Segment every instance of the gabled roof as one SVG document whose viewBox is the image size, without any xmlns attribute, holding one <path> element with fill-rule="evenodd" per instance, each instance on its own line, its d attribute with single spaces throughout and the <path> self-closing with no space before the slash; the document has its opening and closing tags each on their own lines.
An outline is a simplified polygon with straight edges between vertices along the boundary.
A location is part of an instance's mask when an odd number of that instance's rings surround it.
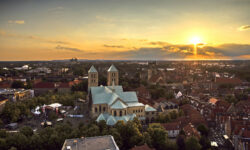
<svg viewBox="0 0 250 150">
<path fill-rule="evenodd" d="M 93 65 L 92 65 L 90 69 L 87 71 L 90 73 L 97 73 L 97 71 Z"/>
<path fill-rule="evenodd" d="M 157 110 L 149 105 L 145 105 L 145 111 L 148 112 L 155 111 Z"/>
<path fill-rule="evenodd" d="M 122 109 L 127 108 L 127 105 L 126 105 L 122 102 L 119 100 L 117 100 L 113 105 L 112 103 L 111 109 Z"/>
<path fill-rule="evenodd" d="M 96 120 L 98 122 L 102 120 L 105 120 L 107 125 L 111 125 L 112 126 L 116 124 L 118 120 L 119 121 L 124 121 L 126 123 L 128 121 L 132 121 L 136 116 L 136 114 L 127 115 L 123 116 L 117 116 L 115 117 L 107 113 L 103 113 L 101 114 L 100 114 Z M 141 119 L 143 118 L 138 118 Z"/>
<path fill-rule="evenodd" d="M 112 115 L 110 115 L 107 120 L 107 125 L 115 125 L 117 121 L 116 120 Z"/>
<path fill-rule="evenodd" d="M 112 64 L 108 70 L 106 71 L 111 72 L 118 72 L 118 71 L 114 65 Z"/>
<path fill-rule="evenodd" d="M 123 90 L 122 86 L 101 86 L 97 87 L 91 87 L 91 92 L 93 103 L 94 104 L 106 104 L 110 105 L 114 103 L 118 98 L 120 99 L 125 103 L 134 102 L 138 102 L 137 96 L 135 92 L 123 92 Z"/>
</svg>

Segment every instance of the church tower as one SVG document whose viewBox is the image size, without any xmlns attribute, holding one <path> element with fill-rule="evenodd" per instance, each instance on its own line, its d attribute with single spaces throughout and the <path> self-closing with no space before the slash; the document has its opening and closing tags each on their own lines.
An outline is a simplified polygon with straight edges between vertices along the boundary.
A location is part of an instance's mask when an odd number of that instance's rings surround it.
<svg viewBox="0 0 250 150">
<path fill-rule="evenodd" d="M 107 71 L 107 84 L 108 86 L 112 86 L 114 84 L 115 85 L 119 85 L 119 75 L 118 71 L 114 65 L 111 65 L 109 69 Z"/>
<path fill-rule="evenodd" d="M 90 87 L 97 86 L 98 86 L 98 73 L 94 66 L 91 66 L 91 67 L 88 72 L 88 89 L 90 89 Z"/>
</svg>

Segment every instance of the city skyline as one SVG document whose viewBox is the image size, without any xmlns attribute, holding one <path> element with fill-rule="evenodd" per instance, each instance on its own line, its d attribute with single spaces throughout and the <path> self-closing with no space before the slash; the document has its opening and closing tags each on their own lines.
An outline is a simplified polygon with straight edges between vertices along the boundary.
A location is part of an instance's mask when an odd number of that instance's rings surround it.
<svg viewBox="0 0 250 150">
<path fill-rule="evenodd" d="M 214 59 L 218 60 L 231 59 L 250 59 L 250 14 L 249 10 L 250 0 L 216 0 L 204 1 L 192 0 L 188 1 L 184 0 L 174 1 L 169 0 L 163 1 L 164 0 L 151 1 L 147 0 L 127 1 L 112 0 L 100 1 L 80 1 L 76 0 L 72 1 L 62 0 L 43 1 L 27 0 L 13 0 L 9 1 L 4 0 L 0 2 L 0 49 L 1 53 L 0 58 L 1 61 L 27 60 L 44 60 L 67 59 L 74 57 L 81 59 L 135 60 L 173 60 Z"/>
</svg>

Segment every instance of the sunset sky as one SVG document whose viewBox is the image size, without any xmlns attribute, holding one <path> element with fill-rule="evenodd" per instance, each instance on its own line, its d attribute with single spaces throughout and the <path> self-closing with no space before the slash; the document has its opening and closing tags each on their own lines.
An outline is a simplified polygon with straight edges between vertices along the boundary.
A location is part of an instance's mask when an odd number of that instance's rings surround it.
<svg viewBox="0 0 250 150">
<path fill-rule="evenodd" d="M 38 0 L 0 0 L 0 61 L 17 60 L 44 60 L 67 59 L 74 57 L 81 59 L 125 59 L 152 60 L 159 59 L 163 60 L 184 59 L 250 59 L 250 0 Z M 194 47 L 197 47 L 197 54 L 194 53 Z"/>
</svg>

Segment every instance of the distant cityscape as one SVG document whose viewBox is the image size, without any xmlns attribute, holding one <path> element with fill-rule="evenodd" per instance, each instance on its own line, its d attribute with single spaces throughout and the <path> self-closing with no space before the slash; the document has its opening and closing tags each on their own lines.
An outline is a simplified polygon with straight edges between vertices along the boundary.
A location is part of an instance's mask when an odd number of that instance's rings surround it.
<svg viewBox="0 0 250 150">
<path fill-rule="evenodd" d="M 111 61 L 87 61 L 81 62 L 75 58 L 66 61 L 22 62 L 0 62 L 0 128 L 0 149 L 61 149 L 66 150 L 91 149 L 95 150 L 104 149 L 130 149 L 134 150 L 147 149 L 240 149 L 249 149 L 250 129 L 250 61 Z"/>
</svg>

